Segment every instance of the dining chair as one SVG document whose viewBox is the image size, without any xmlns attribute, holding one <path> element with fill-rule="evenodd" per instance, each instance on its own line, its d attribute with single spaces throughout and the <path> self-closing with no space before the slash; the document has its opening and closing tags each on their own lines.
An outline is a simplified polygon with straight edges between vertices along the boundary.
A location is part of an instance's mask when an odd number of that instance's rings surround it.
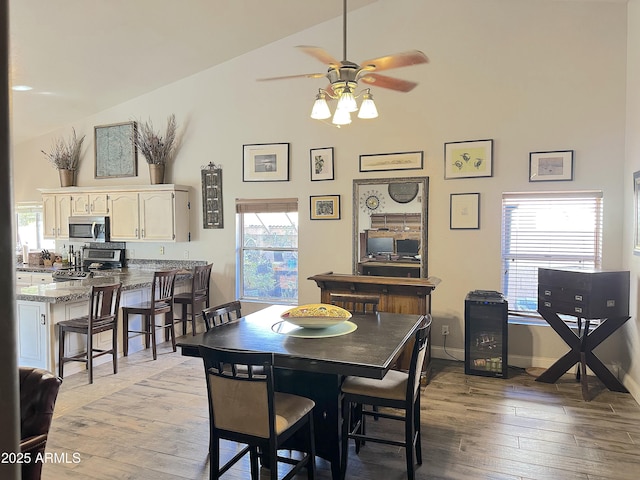
<svg viewBox="0 0 640 480">
<path fill-rule="evenodd" d="M 347 466 L 348 446 L 348 439 L 355 439 L 356 453 L 359 453 L 360 445 L 366 441 L 404 447 L 408 479 L 413 480 L 415 476 L 415 463 L 422 465 L 420 421 L 420 378 L 426 352 L 432 320 L 430 315 L 426 315 L 416 333 L 408 373 L 394 370 L 389 370 L 382 380 L 350 376 L 345 379 L 341 388 L 343 394 L 342 407 L 343 416 L 342 433 L 341 476 L 345 478 Z M 376 416 L 382 418 L 404 422 L 404 441 L 395 440 L 366 434 L 366 416 Z M 370 405 L 400 410 L 404 410 L 404 415 L 388 411 L 376 411 L 365 409 L 362 405 Z M 352 421 L 352 413 L 357 417 Z"/>
<path fill-rule="evenodd" d="M 128 356 L 129 333 L 138 333 L 145 336 L 145 348 L 149 348 L 149 340 L 151 340 L 153 359 L 157 360 L 156 333 L 156 328 L 169 329 L 173 350 L 176 351 L 175 332 L 173 314 L 173 303 L 175 283 L 177 269 L 168 271 L 158 271 L 154 272 L 151 288 L 150 300 L 139 304 L 122 307 L 123 331 L 123 355 Z M 129 315 L 139 315 L 143 316 L 142 330 L 129 330 Z M 164 315 L 163 325 L 156 325 L 156 315 Z"/>
<path fill-rule="evenodd" d="M 20 422 L 20 451 L 23 455 L 21 465 L 21 480 L 37 480 L 41 478 L 42 467 L 45 461 L 36 459 L 43 458 L 56 402 L 62 380 L 61 378 L 46 370 L 38 368 L 19 366 Z"/>
<path fill-rule="evenodd" d="M 186 336 L 187 324 L 190 316 L 192 335 L 196 335 L 196 328 L 197 306 L 202 305 L 207 309 L 210 304 L 210 281 L 212 264 L 206 264 L 208 265 L 194 266 L 190 292 L 178 293 L 174 295 L 174 303 L 181 305 L 181 316 L 174 320 L 177 323 L 182 323 L 182 334 Z M 165 329 L 165 341 L 169 332 Z"/>
<path fill-rule="evenodd" d="M 210 479 L 218 479 L 248 453 L 250 457 L 251 479 L 256 480 L 260 477 L 257 456 L 262 455 L 262 460 L 269 469 L 271 479 L 278 479 L 278 462 L 294 465 L 282 479 L 286 480 L 294 477 L 302 468 L 306 467 L 308 480 L 315 477 L 315 449 L 313 423 L 314 402 L 305 397 L 275 391 L 273 372 L 273 353 L 253 352 L 206 347 L 201 345 L 199 351 L 204 363 L 209 403 L 210 437 L 209 447 L 210 469 Z M 299 459 L 277 456 L 284 442 L 295 434 L 305 430 L 307 450 Z M 237 442 L 247 445 L 226 463 L 220 467 L 220 439 Z M 238 370 L 225 368 L 228 364 L 245 366 L 242 373 Z M 259 374 L 254 370 L 259 367 Z"/>
<path fill-rule="evenodd" d="M 212 328 L 228 323 L 241 317 L 241 302 L 236 300 L 227 303 L 207 308 L 202 311 L 206 331 L 208 331 Z"/>
<path fill-rule="evenodd" d="M 330 303 L 345 309 L 354 314 L 360 313 L 365 314 L 375 314 L 378 312 L 379 296 L 375 295 L 355 294 L 342 294 L 330 293 Z"/>
<path fill-rule="evenodd" d="M 60 378 L 64 378 L 64 364 L 71 361 L 85 362 L 88 370 L 89 383 L 93 384 L 93 359 L 108 354 L 112 355 L 113 373 L 117 374 L 117 358 L 118 354 L 117 341 L 118 311 L 122 287 L 122 283 L 99 286 L 93 285 L 91 289 L 88 315 L 58 322 L 57 326 L 59 334 L 59 356 L 58 369 Z M 65 355 L 65 333 L 76 333 L 86 335 L 86 349 L 82 352 L 69 356 Z M 112 341 L 110 349 L 100 349 L 94 347 L 94 335 L 108 331 L 112 331 Z"/>
</svg>

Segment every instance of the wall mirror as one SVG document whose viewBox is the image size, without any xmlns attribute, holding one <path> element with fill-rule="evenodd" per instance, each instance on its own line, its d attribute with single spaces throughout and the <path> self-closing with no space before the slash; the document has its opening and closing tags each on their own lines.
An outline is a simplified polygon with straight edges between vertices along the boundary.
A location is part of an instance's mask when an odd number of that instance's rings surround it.
<svg viewBox="0 0 640 480">
<path fill-rule="evenodd" d="M 428 277 L 427 263 L 428 251 L 427 247 L 428 203 L 428 177 L 405 177 L 395 178 L 358 179 L 353 181 L 353 274 L 405 277 Z"/>
</svg>

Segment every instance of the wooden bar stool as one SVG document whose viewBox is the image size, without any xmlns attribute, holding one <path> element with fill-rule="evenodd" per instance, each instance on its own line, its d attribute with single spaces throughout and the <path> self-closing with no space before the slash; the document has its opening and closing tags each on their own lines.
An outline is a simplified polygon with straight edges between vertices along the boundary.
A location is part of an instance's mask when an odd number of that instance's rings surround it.
<svg viewBox="0 0 640 480">
<path fill-rule="evenodd" d="M 163 271 L 154 273 L 153 282 L 151 286 L 151 292 L 150 301 L 130 306 L 122 307 L 123 329 L 123 355 L 128 356 L 128 349 L 129 333 L 142 333 L 145 337 L 145 348 L 149 348 L 149 338 L 151 341 L 153 359 L 157 360 L 156 335 L 156 328 L 160 327 L 169 330 L 172 343 L 173 351 L 176 352 L 176 346 L 173 313 L 173 305 L 175 282 L 177 270 Z M 129 330 L 129 315 L 139 315 L 143 316 L 143 330 Z M 156 315 L 164 315 L 164 322 L 160 325 L 156 325 Z"/>
<path fill-rule="evenodd" d="M 98 286 L 92 286 L 88 315 L 64 321 L 58 322 L 59 338 L 59 377 L 63 379 L 63 370 L 65 362 L 74 361 L 86 362 L 90 384 L 93 383 L 93 359 L 106 354 L 112 354 L 114 375 L 117 373 L 117 319 L 122 283 L 112 285 Z M 87 336 L 87 344 L 86 351 L 70 356 L 65 356 L 65 334 L 68 332 L 83 334 Z M 93 348 L 93 335 L 110 330 L 112 331 L 112 346 L 109 350 Z"/>
<path fill-rule="evenodd" d="M 186 336 L 186 327 L 189 316 L 191 317 L 192 335 L 196 335 L 196 318 L 200 313 L 201 310 L 197 309 L 197 305 L 204 305 L 204 308 L 208 308 L 210 304 L 209 291 L 212 264 L 194 267 L 191 290 L 190 292 L 175 294 L 173 302 L 181 305 L 181 314 L 180 318 L 176 319 L 174 323 L 182 323 L 182 334 Z M 187 311 L 190 305 L 190 313 Z"/>
<path fill-rule="evenodd" d="M 242 317 L 241 310 L 241 302 L 236 300 L 227 303 L 204 309 L 202 313 L 205 324 L 206 331 L 208 331 L 212 328 L 225 324 L 238 319 Z"/>
</svg>

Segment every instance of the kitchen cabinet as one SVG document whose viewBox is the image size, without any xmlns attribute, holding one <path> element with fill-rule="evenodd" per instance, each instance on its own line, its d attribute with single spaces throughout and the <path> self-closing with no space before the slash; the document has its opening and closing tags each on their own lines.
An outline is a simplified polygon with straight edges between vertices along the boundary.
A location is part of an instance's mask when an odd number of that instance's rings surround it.
<svg viewBox="0 0 640 480">
<path fill-rule="evenodd" d="M 104 215 L 108 214 L 108 193 L 78 193 L 72 195 L 71 206 L 72 215 Z"/>
<path fill-rule="evenodd" d="M 68 238 L 68 216 L 73 215 L 108 215 L 110 220 L 111 241 L 144 242 L 189 242 L 189 187 L 169 184 L 147 186 L 125 186 L 105 188 L 95 187 L 56 189 L 41 190 L 44 205 L 46 238 Z"/>
<path fill-rule="evenodd" d="M 48 333 L 49 325 L 49 304 L 42 302 L 19 301 L 16 301 L 17 319 L 17 342 L 18 366 L 28 366 L 46 369 L 50 369 L 51 366 L 48 361 L 49 349 L 49 337 Z"/>
<path fill-rule="evenodd" d="M 69 194 L 43 194 L 43 237 L 48 239 L 65 238 L 69 238 L 68 223 L 68 217 L 71 216 L 71 204 L 72 196 Z"/>
</svg>

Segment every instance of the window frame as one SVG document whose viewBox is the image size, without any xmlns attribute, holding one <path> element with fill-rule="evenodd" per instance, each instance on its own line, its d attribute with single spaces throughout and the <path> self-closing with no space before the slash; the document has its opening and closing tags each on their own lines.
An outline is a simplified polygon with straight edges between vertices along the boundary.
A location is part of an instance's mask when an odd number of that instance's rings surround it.
<svg viewBox="0 0 640 480">
<path fill-rule="evenodd" d="M 501 290 L 509 301 L 509 315 L 512 320 L 518 323 L 542 322 L 542 317 L 535 311 L 516 308 L 519 299 L 525 302 L 528 297 L 518 297 L 518 293 L 535 288 L 537 300 L 537 280 L 533 286 L 530 280 L 526 283 L 526 275 L 514 273 L 509 267 L 509 263 L 518 260 L 525 260 L 533 264 L 531 268 L 539 267 L 553 268 L 560 263 L 564 263 L 569 267 L 577 268 L 581 265 L 585 268 L 599 269 L 602 265 L 603 211 L 603 191 L 547 191 L 543 192 L 515 192 L 503 193 L 502 198 L 501 254 Z M 551 255 L 549 251 L 519 254 L 511 250 L 507 251 L 508 246 L 514 245 L 514 235 L 511 226 L 513 222 L 513 214 L 507 211 L 508 206 L 520 203 L 531 209 L 535 203 L 541 203 L 557 200 L 558 205 L 567 204 L 577 209 L 581 204 L 592 211 L 593 231 L 591 235 L 583 234 L 583 240 L 592 236 L 593 240 L 590 244 L 582 241 L 581 245 L 593 249 L 593 254 L 588 256 L 579 254 L 574 251 L 568 252 L 564 255 Z M 565 230 L 557 235 L 549 235 L 545 238 L 532 240 L 528 243 L 522 242 L 525 247 L 532 247 L 546 245 L 553 245 L 552 240 L 559 240 L 572 234 L 576 235 L 590 230 Z M 514 293 L 509 291 L 511 276 L 520 280 L 519 284 L 523 286 Z M 523 234 L 526 235 L 527 229 L 522 229 Z M 538 214 L 545 213 L 540 209 Z M 529 227 L 538 232 L 537 228 Z M 516 302 L 512 301 L 515 296 Z M 524 218 L 523 214 L 520 219 Z"/>
<path fill-rule="evenodd" d="M 296 259 L 295 273 L 296 293 L 295 297 L 283 297 L 279 298 L 247 296 L 244 290 L 245 271 L 244 258 L 247 251 L 294 253 L 297 260 L 299 249 L 299 215 L 297 198 L 278 198 L 274 199 L 236 199 L 236 298 L 245 302 L 296 305 L 298 301 L 299 285 L 299 267 Z M 295 213 L 297 217 L 295 247 L 263 246 L 247 246 L 245 240 L 245 214 L 264 214 L 267 213 L 279 213 L 286 214 Z"/>
</svg>

